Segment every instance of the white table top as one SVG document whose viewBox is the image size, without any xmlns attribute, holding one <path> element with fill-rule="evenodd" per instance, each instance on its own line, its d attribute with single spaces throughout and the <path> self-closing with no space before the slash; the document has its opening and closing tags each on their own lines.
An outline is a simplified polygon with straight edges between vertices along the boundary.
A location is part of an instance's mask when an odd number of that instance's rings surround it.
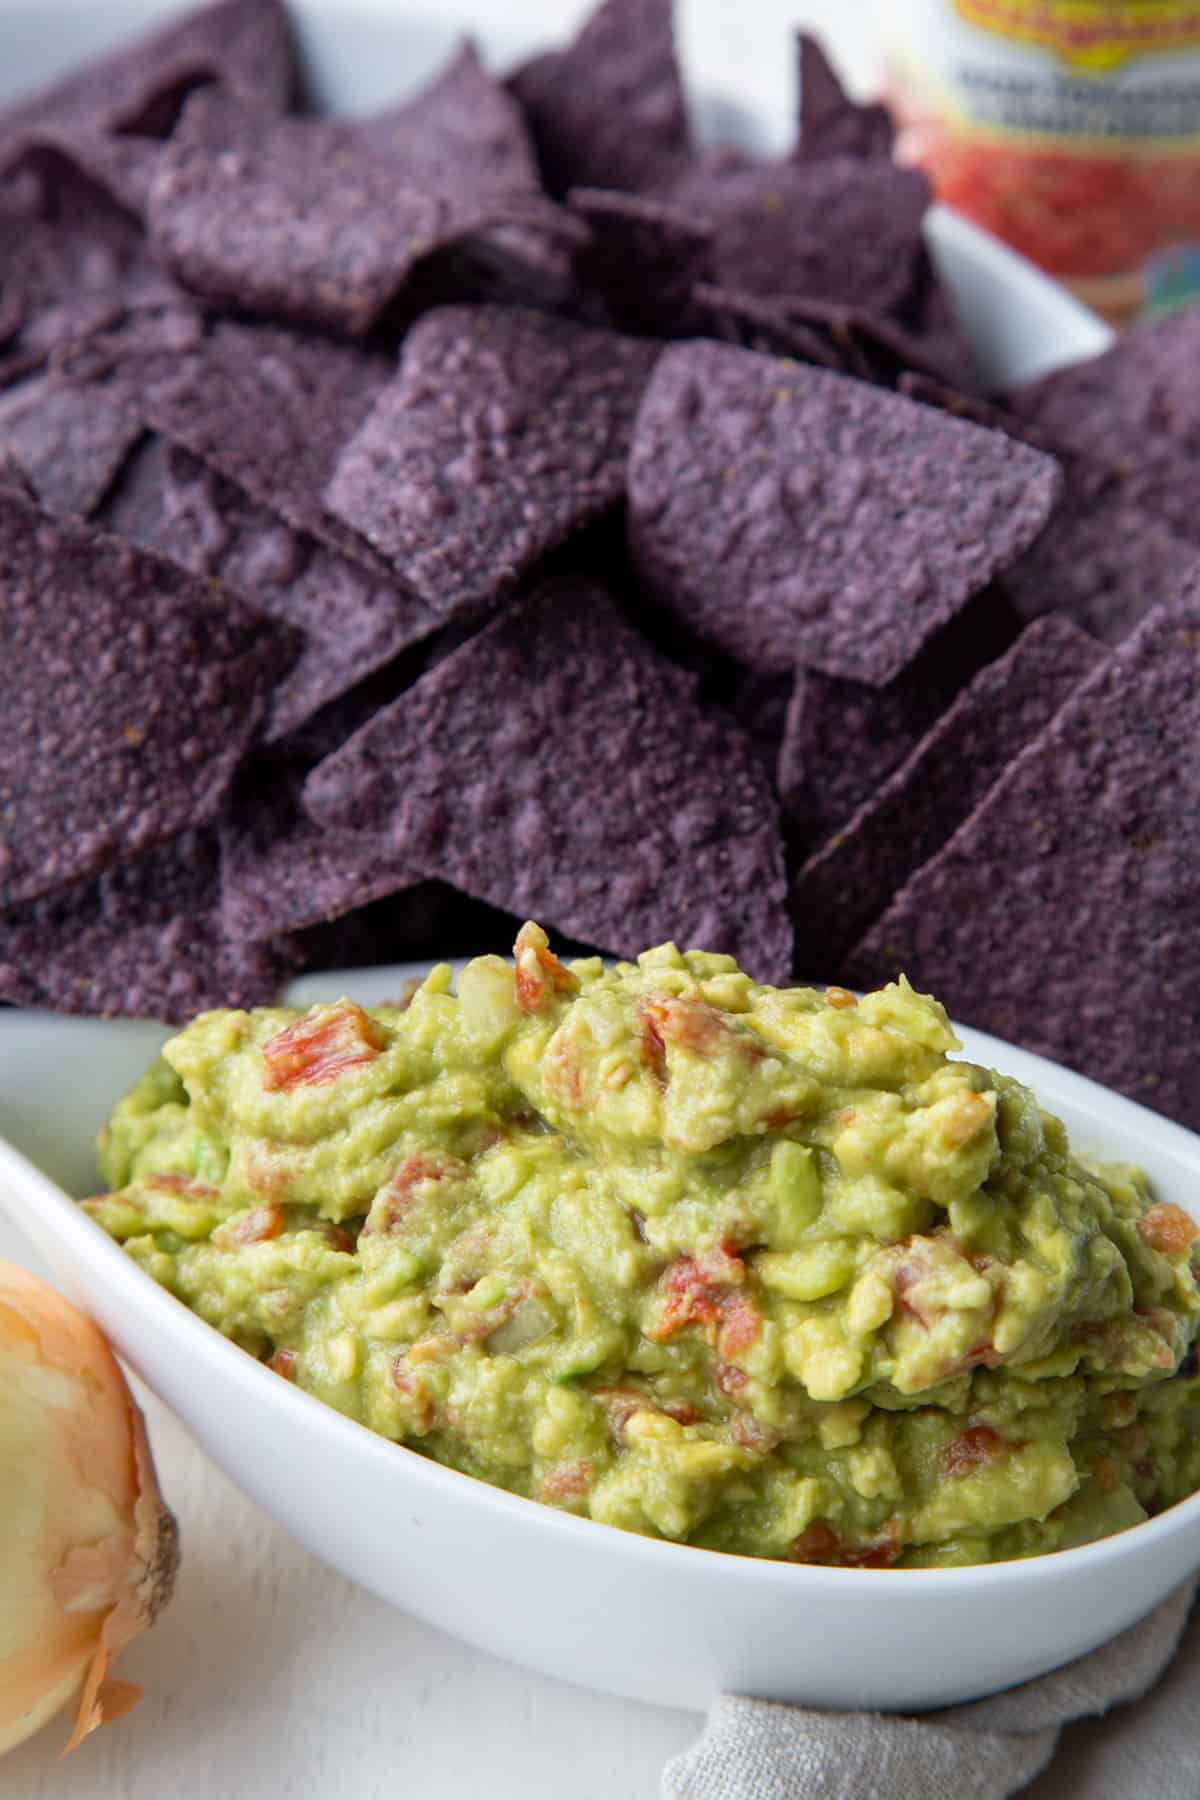
<svg viewBox="0 0 1200 1800">
<path fill-rule="evenodd" d="M 661 1764 L 695 1737 L 701 1721 L 690 1715 L 594 1695 L 499 1662 L 389 1608 L 301 1550 L 221 1475 L 152 1396 L 142 1395 L 164 1490 L 181 1523 L 183 1563 L 175 1599 L 152 1633 L 131 1648 L 118 1672 L 145 1685 L 146 1697 L 130 1717 L 94 1736 L 64 1764 L 58 1757 L 68 1731 L 57 1721 L 0 1764 L 0 1793 L 24 1800 L 390 1800 L 405 1793 L 426 1800 L 460 1800 L 483 1793 L 501 1800 L 647 1800 L 657 1792 Z M 750 0 L 753 7 L 817 25 L 859 88 L 870 86 L 869 0 Z M 31 1252 L 0 1219 L 0 1255 L 37 1267 Z"/>
</svg>

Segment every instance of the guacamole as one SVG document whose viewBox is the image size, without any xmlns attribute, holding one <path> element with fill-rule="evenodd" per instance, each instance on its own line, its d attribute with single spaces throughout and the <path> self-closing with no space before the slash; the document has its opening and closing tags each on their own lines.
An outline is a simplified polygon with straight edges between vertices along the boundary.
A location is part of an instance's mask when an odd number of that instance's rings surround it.
<svg viewBox="0 0 1200 1800">
<path fill-rule="evenodd" d="M 1022 1557 L 1082 1543 L 1129 1526 L 1200 1488 L 1197 1227 L 1178 1206 L 1155 1200 L 1139 1171 L 1073 1155 L 1064 1129 L 1019 1082 L 962 1060 L 942 1006 L 900 981 L 871 994 L 758 987 L 729 957 L 660 947 L 612 968 L 593 958 L 563 966 L 536 925 L 523 927 L 513 965 L 495 956 L 433 971 L 404 1006 L 206 1012 L 181 1032 L 115 1111 L 99 1145 L 108 1194 L 84 1206 L 160 1284 L 253 1356 L 375 1432 L 488 1482 L 614 1526 L 740 1554 L 854 1566 L 947 1566 Z"/>
</svg>

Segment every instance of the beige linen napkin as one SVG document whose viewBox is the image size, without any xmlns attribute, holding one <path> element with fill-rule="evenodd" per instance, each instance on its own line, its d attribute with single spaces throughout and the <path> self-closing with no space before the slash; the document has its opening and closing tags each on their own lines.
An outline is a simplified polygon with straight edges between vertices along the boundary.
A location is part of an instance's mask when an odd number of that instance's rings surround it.
<svg viewBox="0 0 1200 1800">
<path fill-rule="evenodd" d="M 1187 1624 L 1197 1584 L 1191 1581 L 1146 1620 L 1084 1658 L 996 1697 L 917 1717 L 825 1712 L 726 1695 L 714 1702 L 703 1735 L 694 1746 L 667 1764 L 662 1783 L 663 1800 L 1002 1800 L 1027 1788 L 1027 1800 L 1200 1800 L 1200 1612 Z M 1135 1711 L 1114 1711 L 1136 1700 L 1142 1702 Z"/>
</svg>

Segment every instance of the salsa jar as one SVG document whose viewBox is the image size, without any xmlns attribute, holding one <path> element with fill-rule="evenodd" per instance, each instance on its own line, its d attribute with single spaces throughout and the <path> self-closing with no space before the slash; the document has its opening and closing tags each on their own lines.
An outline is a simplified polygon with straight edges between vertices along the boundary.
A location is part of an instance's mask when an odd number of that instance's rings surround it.
<svg viewBox="0 0 1200 1800">
<path fill-rule="evenodd" d="M 926 169 L 940 198 L 1022 251 L 1118 325 L 1200 299 L 1200 4 L 1181 0 L 880 0 L 888 97 L 899 124 L 898 155 Z"/>
</svg>

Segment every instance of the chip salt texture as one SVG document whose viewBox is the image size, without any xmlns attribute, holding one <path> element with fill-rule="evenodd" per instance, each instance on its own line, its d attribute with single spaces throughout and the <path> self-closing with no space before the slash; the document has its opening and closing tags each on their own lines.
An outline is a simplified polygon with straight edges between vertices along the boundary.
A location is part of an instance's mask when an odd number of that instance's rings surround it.
<svg viewBox="0 0 1200 1800">
<path fill-rule="evenodd" d="M 786 915 L 782 845 L 770 786 L 748 741 L 723 716 L 698 704 L 693 679 L 658 656 L 626 622 L 606 593 L 586 580 L 565 577 L 547 585 L 466 644 L 315 769 L 305 788 L 305 805 L 318 824 L 372 833 L 379 847 L 521 916 L 538 911 L 560 931 L 614 953 L 635 955 L 639 945 L 667 938 L 736 955 L 756 976 L 791 970 L 791 934 Z"/>
<path fill-rule="evenodd" d="M 255 607 L 305 633 L 304 649 L 274 690 L 263 734 L 269 742 L 299 728 L 308 718 L 430 633 L 436 622 L 424 604 L 400 586 L 289 526 L 282 518 L 180 446 L 153 435 L 144 439 L 104 508 L 105 527 L 179 563 L 196 574 L 219 579 Z"/>
<path fill-rule="evenodd" d="M 272 681 L 285 671 L 297 648 L 295 634 L 239 605 L 228 591 L 81 523 L 52 520 L 8 487 L 0 489 L 0 664 L 5 674 L 7 752 L 0 764 L 0 907 L 8 907 L 92 875 L 213 816 L 263 714 Z"/>
<path fill-rule="evenodd" d="M 440 309 L 424 317 L 405 340 L 399 371 L 341 457 L 327 496 L 329 507 L 390 560 L 428 605 L 443 616 L 478 605 L 510 587 L 540 556 L 621 499 L 635 411 L 659 345 L 514 307 L 478 306 Z"/>
<path fill-rule="evenodd" d="M 944 623 L 1031 543 L 1049 515 L 1062 481 L 1055 461 L 1019 443 L 837 375 L 722 345 L 694 342 L 669 347 L 658 362 L 638 415 L 629 467 L 629 540 L 637 572 L 657 598 L 703 636 L 750 667 L 767 673 L 802 666 L 881 687 L 888 683 Z"/>
<path fill-rule="evenodd" d="M 16 1004 L 47 1006 L 62 1012 L 151 1018 L 182 1025 L 199 1011 L 220 1007 L 246 1008 L 273 1003 L 298 961 L 285 939 L 271 945 L 234 941 L 224 934 L 219 915 L 218 850 L 211 832 L 188 832 L 87 882 L 0 914 L 0 997 Z"/>
<path fill-rule="evenodd" d="M 510 79 L 510 87 L 525 111 L 548 187 L 558 195 L 580 186 L 640 191 L 663 185 L 682 165 L 690 151 L 687 115 L 675 53 L 673 0 L 604 0 L 567 49 L 545 53 L 524 64 Z"/>
<path fill-rule="evenodd" d="M 1156 608 L 1071 697 L 1044 731 L 1021 753 L 942 850 L 911 879 L 849 957 L 847 975 L 866 986 L 904 971 L 916 987 L 938 992 L 951 1015 L 1068 1064 L 1195 1128 L 1200 1126 L 1200 934 L 1200 574 L 1173 605 Z"/>
<path fill-rule="evenodd" d="M 1047 724 L 1072 689 L 1104 659 L 1101 646 L 1065 619 L 1047 618 L 1029 627 L 1005 656 L 982 670 L 876 794 L 802 867 L 791 886 L 791 904 L 799 940 L 808 945 L 813 963 L 836 975 L 846 954 L 910 876 L 942 846 L 983 797 L 1018 752 Z"/>
</svg>

